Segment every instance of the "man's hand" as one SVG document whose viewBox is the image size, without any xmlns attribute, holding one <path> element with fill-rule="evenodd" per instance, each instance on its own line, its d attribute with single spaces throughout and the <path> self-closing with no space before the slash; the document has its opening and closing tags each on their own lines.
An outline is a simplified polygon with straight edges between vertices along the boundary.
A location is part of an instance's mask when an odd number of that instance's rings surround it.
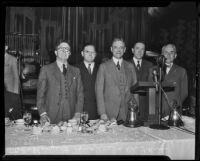
<svg viewBox="0 0 200 161">
<path fill-rule="evenodd" d="M 46 115 L 48 114 L 43 114 L 45 115 L 40 116 L 40 123 L 42 126 L 45 125 L 46 122 L 49 122 L 50 124 L 50 118 Z"/>
<path fill-rule="evenodd" d="M 102 118 L 100 119 L 106 121 L 104 122 L 108 121 L 108 118 L 106 114 L 102 114 L 100 118 Z"/>
</svg>

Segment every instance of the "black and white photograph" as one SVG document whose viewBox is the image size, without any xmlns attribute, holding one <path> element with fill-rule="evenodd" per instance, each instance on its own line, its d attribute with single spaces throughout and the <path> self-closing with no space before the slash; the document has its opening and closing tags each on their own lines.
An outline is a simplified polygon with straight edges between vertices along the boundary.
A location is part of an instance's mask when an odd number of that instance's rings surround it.
<svg viewBox="0 0 200 161">
<path fill-rule="evenodd" d="M 195 1 L 146 2 L 103 2 L 93 3 L 78 1 L 65 2 L 61 0 L 57 2 L 15 2 L 2 0 L 1 5 L 1 18 L 2 52 L 4 52 L 4 91 L 4 107 L 1 111 L 5 126 L 4 132 L 3 160 L 21 157 L 30 158 L 35 156 L 42 157 L 60 156 L 65 157 L 75 156 L 87 158 L 92 156 L 96 159 L 103 157 L 132 157 L 147 158 L 157 157 L 161 159 L 180 160 L 200 160 L 200 142 L 199 82 L 200 72 L 199 41 L 200 5 Z"/>
</svg>

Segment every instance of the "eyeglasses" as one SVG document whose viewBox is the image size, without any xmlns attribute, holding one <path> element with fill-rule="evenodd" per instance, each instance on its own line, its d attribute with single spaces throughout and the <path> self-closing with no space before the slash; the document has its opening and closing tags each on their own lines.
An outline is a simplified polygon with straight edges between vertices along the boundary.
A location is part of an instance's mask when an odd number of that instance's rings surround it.
<svg viewBox="0 0 200 161">
<path fill-rule="evenodd" d="M 84 50 L 84 53 L 90 54 L 88 53 L 94 54 L 97 52 L 87 51 L 89 50 Z"/>
<path fill-rule="evenodd" d="M 66 47 L 60 47 L 56 50 L 61 50 L 66 52 L 70 52 L 70 49 Z"/>
</svg>

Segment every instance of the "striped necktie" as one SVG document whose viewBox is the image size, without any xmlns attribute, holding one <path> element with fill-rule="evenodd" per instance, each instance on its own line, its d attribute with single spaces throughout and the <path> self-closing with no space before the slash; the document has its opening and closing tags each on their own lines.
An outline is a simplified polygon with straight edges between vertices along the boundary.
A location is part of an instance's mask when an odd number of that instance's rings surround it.
<svg viewBox="0 0 200 161">
<path fill-rule="evenodd" d="M 91 76 L 92 73 L 91 68 L 91 64 L 88 64 L 88 71 Z"/>
<path fill-rule="evenodd" d="M 140 67 L 140 63 L 141 62 L 137 61 L 137 68 L 139 71 Z"/>
<path fill-rule="evenodd" d="M 65 77 L 67 70 L 65 66 L 65 64 L 63 64 L 63 74 Z"/>
<path fill-rule="evenodd" d="M 118 70 L 120 70 L 120 65 L 118 60 L 116 67 L 117 65 Z"/>
</svg>

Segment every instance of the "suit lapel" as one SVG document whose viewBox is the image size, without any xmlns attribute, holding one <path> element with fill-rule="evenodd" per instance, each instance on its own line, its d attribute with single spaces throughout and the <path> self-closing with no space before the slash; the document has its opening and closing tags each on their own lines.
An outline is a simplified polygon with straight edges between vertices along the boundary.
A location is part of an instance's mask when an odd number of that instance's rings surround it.
<svg viewBox="0 0 200 161">
<path fill-rule="evenodd" d="M 54 76 L 56 80 L 56 82 L 60 82 L 60 74 L 61 72 L 56 62 L 54 62 L 52 70 L 53 70 L 52 73 L 53 73 L 52 76 Z"/>
<path fill-rule="evenodd" d="M 82 65 L 84 73 L 85 73 L 89 74 L 88 70 L 83 61 L 82 64 Z"/>
<path fill-rule="evenodd" d="M 173 64 L 167 75 L 169 75 L 174 72 L 176 71 L 176 66 L 177 65 Z"/>
<path fill-rule="evenodd" d="M 146 65 L 144 60 L 142 60 L 141 65 L 141 66 L 138 76 L 140 81 L 141 79 L 142 81 L 142 75 L 143 77 L 144 70 L 146 67 L 145 68 Z"/>
<path fill-rule="evenodd" d="M 115 84 L 119 87 L 119 81 L 117 75 L 117 69 L 115 63 L 114 64 L 113 60 L 111 60 L 110 67 L 111 71 L 114 71 L 110 73 L 113 75 L 113 76 Z M 129 72 L 130 73 L 126 63 L 123 59 L 121 66 L 121 68 L 124 68 L 125 74 L 125 83 L 127 86 L 127 81 L 129 76 Z"/>
<path fill-rule="evenodd" d="M 109 73 L 113 76 L 115 84 L 118 86 L 119 86 L 119 84 L 117 76 L 117 69 L 115 64 L 113 60 L 111 58 L 109 65 L 110 67 L 107 68 L 110 69 L 111 72 Z"/>
<path fill-rule="evenodd" d="M 130 73 L 129 70 L 129 68 L 128 68 L 126 63 L 123 59 L 122 64 L 123 68 L 124 66 L 125 76 L 125 85 L 127 85 L 127 81 Z"/>
<path fill-rule="evenodd" d="M 131 63 L 133 64 L 137 71 L 138 71 L 138 70 L 135 63 L 133 59 L 131 59 Z"/>
<path fill-rule="evenodd" d="M 97 69 L 98 69 L 96 64 L 95 62 L 92 74 L 92 79 L 95 80 L 96 79 Z"/>
<path fill-rule="evenodd" d="M 74 73 L 71 66 L 68 64 L 67 71 L 67 72 L 66 76 L 65 76 L 67 80 L 67 84 L 69 88 L 71 87 L 74 77 Z"/>
</svg>

